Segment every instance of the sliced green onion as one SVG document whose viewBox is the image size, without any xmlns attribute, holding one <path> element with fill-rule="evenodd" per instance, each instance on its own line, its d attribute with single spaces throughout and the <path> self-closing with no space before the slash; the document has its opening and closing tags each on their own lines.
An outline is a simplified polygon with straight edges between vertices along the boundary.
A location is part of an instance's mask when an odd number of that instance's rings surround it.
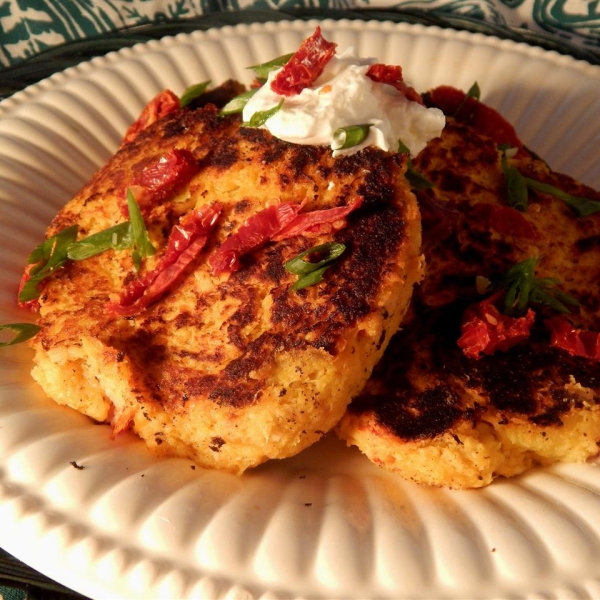
<svg viewBox="0 0 600 600">
<path fill-rule="evenodd" d="M 258 90 L 260 88 L 255 88 L 242 93 L 234 98 L 230 101 L 221 109 L 220 114 L 225 115 L 241 113 L 248 102 L 252 97 Z"/>
<path fill-rule="evenodd" d="M 469 89 L 467 93 L 467 97 L 470 98 L 474 98 L 474 99 L 480 101 L 481 91 L 477 81 L 475 81 Z"/>
<path fill-rule="evenodd" d="M 501 159 L 501 165 L 505 179 L 507 198 L 507 203 L 513 208 L 522 212 L 526 211 L 528 207 L 528 188 L 526 178 L 520 173 L 516 167 L 507 164 L 506 153 L 504 152 Z"/>
<path fill-rule="evenodd" d="M 62 230 L 53 236 L 48 238 L 34 249 L 27 260 L 28 264 L 46 263 L 51 260 L 55 261 L 66 257 L 66 252 L 61 251 L 75 240 L 78 232 L 78 225 L 73 225 Z"/>
<path fill-rule="evenodd" d="M 517 147 L 512 146 L 509 144 L 501 144 L 497 147 L 503 154 L 506 158 L 513 158 L 518 154 L 519 148 Z"/>
<path fill-rule="evenodd" d="M 19 302 L 27 302 L 39 297 L 39 283 L 44 279 L 50 275 L 57 269 L 63 266 L 68 258 L 67 254 L 69 246 L 75 241 L 78 231 L 78 226 L 75 225 L 64 229 L 55 235 L 48 238 L 41 244 L 34 249 L 28 258 L 27 263 L 36 265 L 29 270 L 29 278 L 25 283 L 19 294 Z"/>
<path fill-rule="evenodd" d="M 405 145 L 403 141 L 399 139 L 398 142 L 398 147 L 397 152 L 400 154 L 410 154 L 410 149 Z"/>
<path fill-rule="evenodd" d="M 364 124 L 362 125 L 358 125 L 338 128 L 333 135 L 333 141 L 339 145 L 333 149 L 340 150 L 350 148 L 360 144 L 367 138 L 372 124 Z"/>
<path fill-rule="evenodd" d="M 29 323 L 15 323 L 11 324 L 0 325 L 0 331 L 4 331 L 8 330 L 13 332 L 15 335 L 10 341 L 0 341 L 0 347 L 5 347 L 21 343 L 35 336 L 40 331 L 41 327 L 37 325 Z"/>
<path fill-rule="evenodd" d="M 517 150 L 506 145 L 502 145 L 498 147 L 502 152 L 501 163 L 505 178 L 507 190 L 507 201 L 509 205 L 521 211 L 525 211 L 528 206 L 528 189 L 530 189 L 550 195 L 564 202 L 577 213 L 578 216 L 583 217 L 600 212 L 600 201 L 590 199 L 569 194 L 556 187 L 522 175 L 515 166 L 509 166 L 506 159 L 510 156 L 511 151 Z"/>
<path fill-rule="evenodd" d="M 67 255 L 69 259 L 79 261 L 87 259 L 110 249 L 117 250 L 123 250 L 132 246 L 131 222 L 124 222 L 111 227 L 89 236 L 72 244 L 67 250 Z"/>
<path fill-rule="evenodd" d="M 405 177 L 410 185 L 412 189 L 416 190 L 429 189 L 435 187 L 433 183 L 413 167 L 412 162 L 410 159 L 405 173 Z"/>
<path fill-rule="evenodd" d="M 265 122 L 280 110 L 284 103 L 284 99 L 281 99 L 277 105 L 270 109 L 263 111 L 258 111 L 252 115 L 249 121 L 243 123 L 243 126 L 250 127 L 258 127 L 262 126 Z"/>
<path fill-rule="evenodd" d="M 397 152 L 401 154 L 408 154 L 409 156 L 407 164 L 407 169 L 405 173 L 405 177 L 412 189 L 417 190 L 434 188 L 434 184 L 423 175 L 416 169 L 414 167 L 410 153 L 410 149 L 400 140 L 398 140 L 398 147 Z"/>
<path fill-rule="evenodd" d="M 211 82 L 210 80 L 204 82 L 192 85 L 186 89 L 183 93 L 180 98 L 180 106 L 186 106 L 195 99 L 202 95 L 205 91 L 208 86 Z"/>
<path fill-rule="evenodd" d="M 318 283 L 322 281 L 324 272 L 342 255 L 346 248 L 346 245 L 336 242 L 332 242 L 315 246 L 301 253 L 289 260 L 284 264 L 284 268 L 289 272 L 298 275 L 299 278 L 292 287 L 293 290 L 297 291 Z M 326 255 L 323 259 L 314 263 L 304 260 L 304 258 L 313 254 Z"/>
<path fill-rule="evenodd" d="M 293 291 L 298 291 L 307 287 L 320 283 L 323 279 L 323 275 L 330 265 L 328 265 L 314 271 L 298 279 L 296 283 L 292 287 Z"/>
<path fill-rule="evenodd" d="M 456 117 L 460 111 L 469 99 L 472 98 L 478 101 L 480 100 L 481 92 L 480 88 L 476 80 L 469 89 L 467 93 L 461 102 L 452 116 Z"/>
<path fill-rule="evenodd" d="M 532 189 L 551 195 L 563 201 L 581 217 L 588 216 L 600 211 L 600 201 L 593 200 L 583 197 L 573 196 L 551 185 L 540 182 L 536 180 L 525 177 L 526 185 Z"/>
<path fill-rule="evenodd" d="M 258 78 L 263 79 L 267 79 L 270 72 L 279 68 L 285 65 L 290 59 L 293 55 L 293 52 L 276 58 L 270 61 L 256 65 L 250 66 L 246 69 L 253 70 Z"/>
<path fill-rule="evenodd" d="M 154 255 L 156 250 L 149 239 L 147 230 L 138 205 L 133 194 L 129 188 L 127 190 L 127 203 L 131 225 L 132 247 L 132 258 L 137 272 L 141 265 L 141 259 L 145 257 Z"/>
<path fill-rule="evenodd" d="M 530 303 L 544 304 L 561 313 L 570 313 L 568 306 L 579 306 L 578 300 L 563 292 L 556 287 L 561 282 L 554 278 L 535 278 L 535 271 L 539 259 L 535 257 L 530 257 L 512 266 L 496 285 L 506 291 L 503 312 L 509 316 L 518 315 L 523 315 Z"/>
</svg>

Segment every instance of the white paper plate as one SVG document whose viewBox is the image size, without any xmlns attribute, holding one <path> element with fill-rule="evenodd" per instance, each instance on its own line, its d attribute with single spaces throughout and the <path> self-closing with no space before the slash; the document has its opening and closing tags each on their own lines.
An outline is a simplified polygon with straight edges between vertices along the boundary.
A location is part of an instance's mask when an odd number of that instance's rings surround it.
<svg viewBox="0 0 600 600">
<path fill-rule="evenodd" d="M 112 442 L 108 427 L 92 425 L 86 418 L 51 403 L 28 378 L 31 356 L 25 347 L 1 350 L 0 425 L 0 546 L 60 582 L 94 598 L 265 598 L 600 598 L 600 473 L 595 465 L 566 465 L 539 471 L 477 491 L 457 492 L 420 488 L 379 470 L 357 453 L 330 437 L 295 458 L 265 465 L 239 478 L 194 467 L 186 460 L 153 460 L 136 438 L 125 433 Z M 190 84 L 211 78 L 216 84 L 228 77 L 250 80 L 245 67 L 294 50 L 316 23 L 285 22 L 227 28 L 162 40 L 97 59 L 57 75 L 0 103 L 0 323 L 24 319 L 14 304 L 15 290 L 26 258 L 55 212 L 115 149 L 123 132 L 149 98 L 166 86 L 178 93 Z M 448 30 L 382 23 L 324 21 L 324 34 L 342 47 L 355 44 L 361 52 L 404 67 L 405 76 L 419 91 L 444 82 L 467 89 L 477 79 L 486 101 L 510 118 L 528 145 L 558 168 L 600 189 L 600 68 L 508 41 Z"/>
</svg>

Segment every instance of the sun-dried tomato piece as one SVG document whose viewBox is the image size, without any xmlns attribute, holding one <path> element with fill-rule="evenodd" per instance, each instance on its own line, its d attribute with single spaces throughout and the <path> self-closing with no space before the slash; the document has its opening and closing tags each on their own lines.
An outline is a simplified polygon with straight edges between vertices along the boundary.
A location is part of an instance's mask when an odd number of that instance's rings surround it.
<svg viewBox="0 0 600 600">
<path fill-rule="evenodd" d="M 137 314 L 164 295 L 170 289 L 174 286 L 186 268 L 200 253 L 206 244 L 208 237 L 213 229 L 222 210 L 222 206 L 216 203 L 190 212 L 180 220 L 179 224 L 173 227 L 166 249 L 156 268 L 129 283 L 121 295 L 118 302 L 111 304 L 110 308 L 113 313 L 122 316 L 132 316 Z"/>
<path fill-rule="evenodd" d="M 311 86 L 321 74 L 325 66 L 331 59 L 335 53 L 336 44 L 328 41 L 322 36 L 321 30 L 318 26 L 312 35 L 304 41 L 287 63 L 271 82 L 271 91 L 284 96 L 293 96 L 298 94 L 304 89 Z"/>
<path fill-rule="evenodd" d="M 299 235 L 304 235 L 309 237 L 338 231 L 346 226 L 345 217 L 362 204 L 362 198 L 358 197 L 347 206 L 321 210 L 298 214 L 303 205 L 292 203 L 284 203 L 266 208 L 249 218 L 234 234 L 227 238 L 209 259 L 213 273 L 217 275 L 235 272 L 240 268 L 240 258 L 245 254 L 261 247 L 271 241 L 278 241 Z"/>
<path fill-rule="evenodd" d="M 133 185 L 139 185 L 155 193 L 162 194 L 169 191 L 173 185 L 181 183 L 190 179 L 193 174 L 198 170 L 197 164 L 192 153 L 188 150 L 184 149 L 173 149 L 160 156 L 156 161 L 151 163 L 133 177 L 132 182 Z"/>
<path fill-rule="evenodd" d="M 544 321 L 551 334 L 551 345 L 566 351 L 571 355 L 578 356 L 594 360 L 600 360 L 600 333 L 589 330 L 578 329 L 571 324 L 568 319 L 562 316 L 556 316 Z"/>
<path fill-rule="evenodd" d="M 509 206 L 487 203 L 479 203 L 472 206 L 469 212 L 475 221 L 483 224 L 488 228 L 492 229 L 503 236 L 511 236 L 528 239 L 535 239 L 539 238 L 539 233 L 531 222 L 519 211 Z"/>
<path fill-rule="evenodd" d="M 278 234 L 272 240 L 277 241 L 300 235 L 308 237 L 314 237 L 318 235 L 333 233 L 346 227 L 346 216 L 362 205 L 362 197 L 356 197 L 349 205 L 330 209 L 318 210 L 306 213 L 298 214 L 294 220 Z"/>
<path fill-rule="evenodd" d="M 24 287 L 27 281 L 29 281 L 31 277 L 30 273 L 39 263 L 34 264 L 28 264 L 25 269 L 21 278 L 18 290 L 17 298 L 19 298 Z M 35 298 L 30 300 L 24 301 L 18 300 L 17 302 L 19 307 L 28 309 L 33 312 L 37 312 L 40 308 L 40 304 L 38 298 Z"/>
<path fill-rule="evenodd" d="M 493 295 L 483 301 L 473 305 L 466 309 L 463 315 L 461 326 L 461 336 L 457 343 L 467 358 L 479 359 L 482 354 L 490 355 L 498 351 L 506 351 L 529 337 L 531 328 L 535 319 L 535 314 L 530 308 L 523 317 L 514 318 L 504 315 L 497 309 L 494 303 L 498 299 L 498 295 Z"/>
<path fill-rule="evenodd" d="M 445 115 L 454 117 L 458 120 L 472 126 L 478 131 L 490 137 L 499 145 L 507 144 L 512 147 L 519 148 L 521 153 L 525 152 L 523 143 L 519 138 L 513 126 L 496 110 L 475 98 L 468 98 L 466 93 L 451 86 L 443 85 L 428 92 L 427 96 L 429 104 L 442 110 Z"/>
<path fill-rule="evenodd" d="M 270 241 L 286 227 L 293 222 L 301 208 L 301 204 L 289 203 L 281 203 L 266 208 L 249 218 L 237 231 L 224 241 L 221 245 L 212 255 L 209 260 L 213 273 L 217 275 L 234 272 L 238 270 L 240 266 L 239 258 L 247 253 L 257 249 Z"/>
<path fill-rule="evenodd" d="M 423 104 L 423 100 L 420 94 L 414 88 L 410 86 L 404 81 L 401 66 L 386 65 L 381 63 L 377 63 L 370 66 L 366 74 L 373 81 L 390 85 L 402 93 L 408 100 Z"/>
<path fill-rule="evenodd" d="M 198 170 L 198 165 L 192 153 L 185 149 L 174 149 L 167 152 L 154 161 L 150 163 L 132 177 L 127 187 L 131 190 L 142 212 L 146 212 L 165 198 L 176 189 L 188 183 Z M 126 191 L 123 190 L 120 207 L 123 215 L 128 217 L 128 212 L 126 200 Z"/>
<path fill-rule="evenodd" d="M 175 111 L 180 108 L 180 100 L 171 90 L 165 90 L 156 95 L 144 108 L 135 122 L 128 129 L 122 141 L 122 145 L 133 140 L 147 127 L 161 118 Z"/>
</svg>

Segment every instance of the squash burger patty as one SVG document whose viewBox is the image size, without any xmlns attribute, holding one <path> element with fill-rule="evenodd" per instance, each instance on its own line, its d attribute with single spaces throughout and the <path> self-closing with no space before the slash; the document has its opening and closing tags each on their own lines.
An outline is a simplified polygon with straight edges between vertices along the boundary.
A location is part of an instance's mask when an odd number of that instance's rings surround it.
<svg viewBox="0 0 600 600">
<path fill-rule="evenodd" d="M 406 157 L 369 148 L 350 156 L 333 158 L 328 147 L 295 145 L 276 139 L 265 130 L 242 126 L 238 115 L 222 116 L 213 102 L 180 107 L 131 129 L 120 149 L 54 218 L 46 238 L 74 230 L 77 242 L 109 229 L 114 241 L 112 248 L 81 260 L 69 260 L 42 282 L 39 304 L 41 330 L 31 342 L 36 354 L 33 376 L 51 399 L 113 426 L 114 434 L 132 428 L 156 454 L 188 457 L 200 465 L 238 473 L 270 459 L 292 456 L 316 441 L 338 422 L 351 398 L 359 393 L 408 307 L 413 285 L 420 277 L 420 218 L 416 199 L 405 179 Z M 118 226 L 129 219 L 138 229 L 133 251 L 120 249 Z M 232 96 L 225 89 L 210 96 L 215 102 Z M 316 262 L 327 267 L 315 274 Z M 299 271 L 287 263 L 295 258 Z"/>
</svg>

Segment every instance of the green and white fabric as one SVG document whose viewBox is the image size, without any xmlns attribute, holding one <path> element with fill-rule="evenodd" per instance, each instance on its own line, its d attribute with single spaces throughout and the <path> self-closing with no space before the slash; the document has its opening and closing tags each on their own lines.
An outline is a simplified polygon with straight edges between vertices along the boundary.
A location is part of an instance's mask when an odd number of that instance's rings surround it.
<svg viewBox="0 0 600 600">
<path fill-rule="evenodd" d="M 330 0 L 0 0 L 0 66 L 9 66 L 51 47 L 128 26 L 178 19 L 185 19 L 222 11 L 251 10 L 291 10 L 297 8 L 346 9 L 385 8 L 430 10 L 440 15 L 468 17 L 511 28 L 525 28 L 535 32 L 547 32 L 585 48 L 600 50 L 600 0 Z"/>
</svg>

